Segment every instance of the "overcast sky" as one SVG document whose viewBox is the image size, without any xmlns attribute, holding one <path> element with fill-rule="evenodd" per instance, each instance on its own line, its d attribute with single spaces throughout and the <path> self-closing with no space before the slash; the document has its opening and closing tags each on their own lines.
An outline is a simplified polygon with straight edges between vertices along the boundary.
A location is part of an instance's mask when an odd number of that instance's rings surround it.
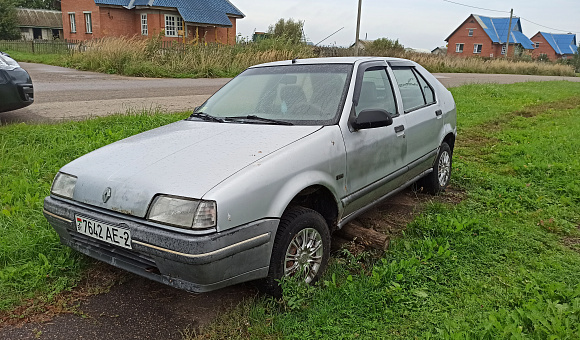
<svg viewBox="0 0 580 340">
<path fill-rule="evenodd" d="M 528 20 L 522 20 L 522 28 L 525 35 L 531 37 L 539 31 L 556 33 L 576 33 L 580 41 L 580 0 L 452 0 L 455 2 L 477 7 L 506 12 L 497 12 L 467 7 L 440 0 L 362 0 L 361 30 L 360 38 L 372 40 L 383 37 L 397 39 L 406 47 L 429 49 L 445 45 L 445 39 L 471 14 L 476 14 L 493 17 L 509 17 L 510 8 L 514 8 L 514 15 Z M 305 21 L 304 30 L 309 40 L 315 44 L 342 27 L 341 31 L 324 41 L 321 45 L 348 46 L 354 42 L 356 30 L 356 17 L 358 0 L 229 0 L 247 16 L 237 22 L 237 30 L 243 37 L 251 37 L 254 31 L 267 31 L 268 27 L 281 18 Z M 549 27 L 542 27 L 533 23 Z M 555 29 L 567 31 L 560 32 Z"/>
</svg>

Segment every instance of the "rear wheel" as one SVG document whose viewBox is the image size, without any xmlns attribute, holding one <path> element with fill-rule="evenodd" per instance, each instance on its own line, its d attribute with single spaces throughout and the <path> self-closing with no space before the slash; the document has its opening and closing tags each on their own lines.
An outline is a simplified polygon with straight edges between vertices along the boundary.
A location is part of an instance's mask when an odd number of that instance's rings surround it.
<svg viewBox="0 0 580 340">
<path fill-rule="evenodd" d="M 308 284 L 312 284 L 318 280 L 326 268 L 330 253 L 330 233 L 326 222 L 322 216 L 314 210 L 302 207 L 291 207 L 282 216 L 275 239 L 271 259 L 269 273 L 263 284 L 266 292 L 277 297 L 281 296 L 282 292 L 278 281 L 283 277 L 294 277 L 298 275 Z"/>
<path fill-rule="evenodd" d="M 452 163 L 452 153 L 448 143 L 443 142 L 440 147 L 439 153 L 433 167 L 433 171 L 427 176 L 420 180 L 419 185 L 423 187 L 423 190 L 432 194 L 438 194 L 444 191 L 449 184 L 451 175 Z"/>
</svg>

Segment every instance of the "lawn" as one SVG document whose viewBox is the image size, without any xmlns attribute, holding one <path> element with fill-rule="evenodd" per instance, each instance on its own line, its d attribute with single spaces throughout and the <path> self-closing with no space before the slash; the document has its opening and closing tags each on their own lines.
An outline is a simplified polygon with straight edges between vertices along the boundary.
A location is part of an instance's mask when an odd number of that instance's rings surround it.
<svg viewBox="0 0 580 340">
<path fill-rule="evenodd" d="M 580 121 L 580 84 L 566 82 L 470 85 L 452 89 L 458 108 L 459 132 L 454 155 L 452 187 L 464 191 L 465 200 L 455 205 L 430 203 L 383 256 L 376 260 L 364 255 L 343 254 L 334 258 L 324 280 L 316 287 L 305 287 L 291 282 L 283 283 L 287 294 L 280 302 L 262 296 L 245 302 L 202 330 L 198 338 L 439 338 L 443 339 L 550 338 L 580 338 L 579 316 L 580 310 L 580 232 L 580 138 L 577 132 Z M 47 125 L 11 125 L 0 128 L 0 310 L 9 311 L 28 300 L 49 302 L 56 293 L 73 288 L 90 263 L 84 257 L 60 245 L 56 234 L 42 216 L 42 200 L 48 194 L 52 177 L 62 165 L 91 150 L 133 134 L 183 118 L 184 115 L 144 114 L 93 119 L 82 122 Z M 185 331 L 186 338 L 196 338 L 196 333 Z"/>
</svg>

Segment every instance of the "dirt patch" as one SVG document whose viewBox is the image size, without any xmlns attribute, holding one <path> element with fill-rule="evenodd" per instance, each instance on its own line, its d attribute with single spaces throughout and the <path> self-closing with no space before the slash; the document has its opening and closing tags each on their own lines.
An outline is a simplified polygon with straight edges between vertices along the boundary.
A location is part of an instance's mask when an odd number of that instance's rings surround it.
<svg viewBox="0 0 580 340">
<path fill-rule="evenodd" d="M 448 187 L 444 194 L 436 196 L 413 190 L 409 188 L 394 196 L 370 210 L 361 216 L 354 219 L 351 223 L 380 232 L 387 235 L 391 239 L 398 237 L 408 224 L 414 220 L 424 209 L 425 205 L 430 202 L 438 202 L 448 204 L 457 204 L 465 198 L 465 193 L 457 188 Z M 367 250 L 364 246 L 353 242 L 343 245 L 341 240 L 337 240 L 336 238 L 332 239 L 355 255 Z"/>
</svg>

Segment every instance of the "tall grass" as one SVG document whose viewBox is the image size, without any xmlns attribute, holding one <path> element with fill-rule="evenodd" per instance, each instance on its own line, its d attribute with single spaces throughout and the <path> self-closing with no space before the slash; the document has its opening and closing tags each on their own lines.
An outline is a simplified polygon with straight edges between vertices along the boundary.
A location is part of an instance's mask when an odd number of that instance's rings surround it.
<svg viewBox="0 0 580 340">
<path fill-rule="evenodd" d="M 376 56 L 384 56 L 402 58 L 413 60 L 420 64 L 431 72 L 444 73 L 479 73 L 541 75 L 562 76 L 575 76 L 575 74 L 573 66 L 560 63 L 541 62 L 530 60 L 519 59 L 491 58 L 471 57 L 467 58 L 443 55 L 439 55 L 407 51 L 401 48 L 381 49 L 371 48 L 364 49 L 360 53 L 361 55 Z M 317 48 L 316 53 L 320 56 L 352 56 L 354 51 L 347 48 Z"/>
<path fill-rule="evenodd" d="M 176 44 L 167 48 L 162 48 L 158 37 L 147 40 L 137 38 L 112 38 L 89 42 L 85 51 L 72 54 L 69 65 L 80 69 L 134 76 L 169 77 L 233 77 L 248 67 L 256 64 L 296 58 L 306 58 L 315 56 L 310 48 L 304 45 L 297 45 L 275 40 L 262 42 L 258 44 L 238 45 L 233 46 L 213 44 L 208 45 Z"/>
<path fill-rule="evenodd" d="M 80 69 L 133 76 L 164 77 L 233 77 L 248 67 L 256 64 L 296 58 L 305 58 L 331 56 L 354 56 L 354 50 L 345 48 L 315 48 L 302 44 L 293 44 L 283 40 L 268 39 L 255 43 L 233 45 L 235 46 L 212 44 L 206 45 L 178 44 L 162 47 L 160 36 L 151 39 L 133 38 L 110 38 L 88 42 L 84 51 L 73 52 L 66 65 Z M 572 66 L 568 65 L 517 60 L 473 58 L 461 58 L 410 52 L 399 49 L 366 49 L 360 53 L 366 55 L 399 57 L 414 60 L 432 72 L 493 73 L 568 76 L 575 76 Z"/>
</svg>

